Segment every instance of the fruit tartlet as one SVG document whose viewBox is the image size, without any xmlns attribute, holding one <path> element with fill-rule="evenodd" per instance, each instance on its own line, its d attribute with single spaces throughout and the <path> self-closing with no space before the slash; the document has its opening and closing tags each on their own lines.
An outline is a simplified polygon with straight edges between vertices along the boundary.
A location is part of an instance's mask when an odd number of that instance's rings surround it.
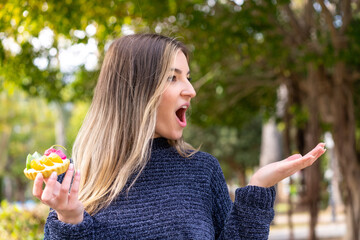
<svg viewBox="0 0 360 240">
<path fill-rule="evenodd" d="M 47 178 L 55 171 L 58 175 L 63 173 L 67 171 L 70 161 L 66 156 L 61 150 L 57 150 L 53 148 L 55 145 L 45 151 L 44 155 L 39 154 L 41 153 L 36 152 L 32 154 L 28 154 L 26 161 L 26 167 L 24 171 L 25 176 L 31 180 L 35 180 L 38 173 L 42 173 L 43 177 Z"/>
</svg>

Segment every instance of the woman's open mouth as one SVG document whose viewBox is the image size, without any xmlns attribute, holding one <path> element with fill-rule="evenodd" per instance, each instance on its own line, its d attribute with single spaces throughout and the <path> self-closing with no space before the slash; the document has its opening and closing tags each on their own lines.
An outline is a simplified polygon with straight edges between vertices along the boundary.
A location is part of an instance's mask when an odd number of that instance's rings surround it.
<svg viewBox="0 0 360 240">
<path fill-rule="evenodd" d="M 176 114 L 177 119 L 181 127 L 185 127 L 187 123 L 186 122 L 186 111 L 188 108 L 188 106 L 184 105 L 175 112 Z"/>
</svg>

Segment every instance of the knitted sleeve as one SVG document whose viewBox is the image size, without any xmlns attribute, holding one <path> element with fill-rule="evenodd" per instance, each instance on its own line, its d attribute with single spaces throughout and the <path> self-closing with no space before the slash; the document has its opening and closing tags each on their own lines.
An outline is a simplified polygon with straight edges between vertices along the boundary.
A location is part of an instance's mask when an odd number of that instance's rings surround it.
<svg viewBox="0 0 360 240">
<path fill-rule="evenodd" d="M 274 212 L 273 208 L 275 197 L 275 187 L 265 188 L 254 186 L 247 186 L 242 188 L 238 188 L 235 193 L 235 199 L 234 203 L 231 202 L 225 180 L 218 161 L 216 168 L 213 174 L 212 190 L 214 195 L 213 206 L 213 216 L 216 236 L 216 239 L 232 239 L 261 240 L 268 239 L 270 224 L 274 216 Z"/>
<path fill-rule="evenodd" d="M 56 212 L 54 210 L 50 211 L 50 212 L 45 225 L 45 230 L 44 239 L 47 240 L 73 239 L 87 239 L 85 240 L 95 239 L 93 226 L 93 222 L 92 218 L 88 213 L 84 212 L 84 218 L 82 222 L 78 224 L 68 224 L 58 220 Z"/>
</svg>

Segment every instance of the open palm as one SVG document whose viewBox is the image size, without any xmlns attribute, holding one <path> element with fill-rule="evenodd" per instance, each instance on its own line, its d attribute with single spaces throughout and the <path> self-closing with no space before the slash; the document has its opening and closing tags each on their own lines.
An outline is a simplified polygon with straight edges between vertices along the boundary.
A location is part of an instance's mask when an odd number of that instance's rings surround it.
<svg viewBox="0 0 360 240">
<path fill-rule="evenodd" d="M 285 178 L 290 176 L 300 170 L 312 165 L 322 154 L 326 151 L 324 143 L 320 143 L 314 148 L 310 152 L 303 156 L 299 154 L 292 155 L 284 160 L 272 163 L 265 166 L 259 169 L 252 177 L 249 183 L 249 185 L 264 187 L 269 187 L 273 186 Z"/>
</svg>

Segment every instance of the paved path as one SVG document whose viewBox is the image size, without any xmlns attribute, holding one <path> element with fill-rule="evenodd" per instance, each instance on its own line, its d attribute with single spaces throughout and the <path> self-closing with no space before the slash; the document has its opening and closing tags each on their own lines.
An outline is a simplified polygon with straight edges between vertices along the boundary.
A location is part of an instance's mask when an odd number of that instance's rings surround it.
<svg viewBox="0 0 360 240">
<path fill-rule="evenodd" d="M 341 214 L 337 216 L 336 222 L 332 222 L 329 214 L 325 213 L 321 213 L 319 217 L 319 222 L 317 226 L 316 231 L 318 239 L 337 240 L 343 239 L 345 235 L 346 231 L 345 216 Z M 275 224 L 271 226 L 270 231 L 269 240 L 288 240 L 290 232 L 287 225 L 287 215 L 276 215 L 274 221 Z M 292 217 L 294 224 L 294 240 L 307 240 L 308 236 L 309 228 L 308 229 L 309 216 L 306 214 L 296 214 Z"/>
<path fill-rule="evenodd" d="M 331 224 L 321 225 L 317 226 L 316 231 L 318 239 L 342 239 L 344 236 L 346 231 L 346 227 L 345 223 L 333 223 L 335 224 Z M 280 228 L 282 229 L 271 229 L 270 231 L 269 240 L 288 240 L 289 238 L 289 233 L 290 235 L 289 229 L 285 228 Z M 307 240 L 308 238 L 308 227 L 304 226 L 300 226 L 302 227 L 296 227 L 294 230 L 294 239 L 297 240 Z"/>
</svg>

